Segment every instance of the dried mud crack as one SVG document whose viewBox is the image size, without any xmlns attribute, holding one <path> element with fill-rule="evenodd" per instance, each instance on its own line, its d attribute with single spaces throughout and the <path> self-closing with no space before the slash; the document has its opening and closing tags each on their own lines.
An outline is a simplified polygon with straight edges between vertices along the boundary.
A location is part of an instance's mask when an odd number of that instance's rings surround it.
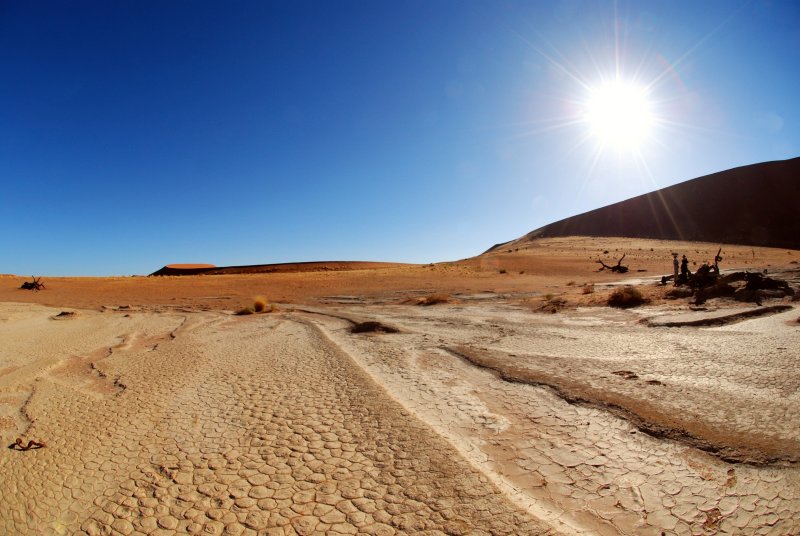
<svg viewBox="0 0 800 536">
<path fill-rule="evenodd" d="M 101 397 L 43 378 L 29 408 L 33 422 L 27 436 L 46 441 L 49 447 L 24 454 L 5 449 L 0 456 L 0 470 L 5 477 L 0 480 L 0 532 L 18 534 L 68 533 L 103 534 L 201 533 L 206 534 L 385 534 L 428 532 L 432 534 L 552 534 L 552 530 L 512 502 L 430 428 L 391 398 L 374 380 L 314 326 L 291 316 L 255 318 L 244 323 L 219 315 L 198 312 L 182 324 L 180 337 L 163 341 L 155 351 L 143 344 L 117 349 L 103 361 L 109 377 L 124 377 L 127 388 L 118 395 Z M 175 315 L 165 315 L 173 325 L 183 320 Z"/>
<path fill-rule="evenodd" d="M 704 451 L 728 463 L 742 463 L 760 466 L 782 463 L 796 464 L 800 459 L 800 445 L 793 441 L 727 431 L 717 430 L 691 415 L 669 414 L 648 401 L 627 396 L 609 389 L 602 390 L 566 377 L 521 367 L 514 364 L 514 357 L 498 351 L 478 350 L 462 346 L 445 346 L 441 349 L 472 365 L 489 371 L 504 381 L 548 388 L 566 402 L 603 410 L 626 420 L 642 432 L 659 439 L 673 440 Z M 637 375 L 629 371 L 610 372 L 627 380 L 638 379 Z M 654 389 L 663 386 L 659 381 L 647 381 Z"/>
</svg>

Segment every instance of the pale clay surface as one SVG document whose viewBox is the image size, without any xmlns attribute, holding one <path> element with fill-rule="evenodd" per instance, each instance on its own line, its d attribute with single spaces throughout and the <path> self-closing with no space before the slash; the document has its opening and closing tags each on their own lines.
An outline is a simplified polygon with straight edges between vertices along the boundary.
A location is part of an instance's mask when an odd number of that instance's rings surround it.
<svg viewBox="0 0 800 536">
<path fill-rule="evenodd" d="M 18 437 L 46 442 L 47 447 L 23 452 L 3 448 L 0 457 L 0 534 L 654 534 L 800 534 L 800 469 L 790 462 L 759 466 L 726 463 L 692 447 L 638 433 L 631 424 L 601 409 L 569 404 L 547 388 L 508 382 L 453 355 L 443 348 L 461 345 L 507 353 L 532 369 L 550 364 L 605 387 L 653 400 L 668 410 L 696 413 L 711 425 L 788 442 L 798 440 L 800 329 L 794 323 L 798 310 L 718 328 L 652 329 L 636 324 L 637 314 L 595 309 L 541 316 L 523 309 L 490 303 L 477 305 L 328 307 L 319 314 L 297 312 L 239 318 L 222 313 L 143 310 L 97 312 L 80 310 L 74 317 L 52 319 L 60 310 L 33 305 L 0 304 L 0 434 L 6 446 Z M 328 313 L 380 321 L 402 329 L 400 334 L 350 334 L 349 323 Z M 599 381 L 597 371 L 634 370 L 641 379 L 629 381 L 613 375 Z M 664 386 L 646 385 L 643 380 L 659 380 Z"/>
<path fill-rule="evenodd" d="M 483 474 L 460 457 L 455 449 L 389 397 L 372 379 L 310 323 L 273 316 L 238 318 L 218 313 L 83 313 L 72 319 L 50 320 L 59 311 L 36 306 L 2 305 L 0 337 L 4 343 L 0 360 L 3 411 L 12 418 L 2 431 L 4 441 L 11 442 L 16 434 L 46 442 L 47 447 L 25 452 L 3 448 L 0 457 L 0 532 L 7 534 L 359 534 L 385 535 L 398 533 L 479 534 L 548 533 L 547 527 L 513 504 Z M 82 357 L 93 354 L 94 368 Z"/>
</svg>

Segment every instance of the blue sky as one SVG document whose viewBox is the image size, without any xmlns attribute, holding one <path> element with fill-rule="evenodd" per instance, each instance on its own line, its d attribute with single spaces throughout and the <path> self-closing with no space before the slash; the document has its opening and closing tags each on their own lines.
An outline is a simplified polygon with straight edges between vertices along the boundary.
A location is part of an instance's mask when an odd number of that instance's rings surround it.
<svg viewBox="0 0 800 536">
<path fill-rule="evenodd" d="M 800 156 L 800 3 L 776 0 L 685 2 L 343 1 L 310 2 L 0 2 L 0 273 L 63 275 L 146 274 L 167 263 L 205 262 L 223 265 L 319 260 L 443 261 L 467 257 L 556 220 L 678 182 L 739 165 Z M 653 120 L 646 137 L 634 150 L 603 146 L 584 113 L 592 90 L 615 77 L 646 89 Z"/>
</svg>

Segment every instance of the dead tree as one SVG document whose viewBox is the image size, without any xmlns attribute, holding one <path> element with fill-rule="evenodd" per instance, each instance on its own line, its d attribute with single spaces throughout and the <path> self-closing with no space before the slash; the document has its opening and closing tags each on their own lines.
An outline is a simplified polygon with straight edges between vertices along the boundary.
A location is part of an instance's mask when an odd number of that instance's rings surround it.
<svg viewBox="0 0 800 536">
<path fill-rule="evenodd" d="M 22 439 L 23 438 L 17 438 L 15 442 L 8 446 L 8 448 L 14 450 L 25 451 L 33 449 L 38 449 L 46 447 L 46 443 L 34 440 L 29 440 L 26 445 Z"/>
<path fill-rule="evenodd" d="M 45 284 L 41 282 L 41 277 L 39 278 L 32 276 L 33 281 L 29 282 L 23 282 L 20 288 L 22 289 L 38 291 L 45 288 Z"/>
<path fill-rule="evenodd" d="M 625 258 L 626 254 L 622 254 L 624 255 L 620 258 L 615 266 L 606 265 L 602 260 L 599 259 L 596 261 L 602 265 L 598 271 L 603 271 L 604 269 L 608 269 L 613 272 L 620 273 L 627 273 L 630 267 L 621 265 L 622 260 Z"/>
<path fill-rule="evenodd" d="M 720 257 L 722 246 L 720 246 L 720 247 L 714 258 L 713 270 L 715 271 L 718 276 L 720 272 L 718 264 L 723 260 L 721 256 Z"/>
</svg>

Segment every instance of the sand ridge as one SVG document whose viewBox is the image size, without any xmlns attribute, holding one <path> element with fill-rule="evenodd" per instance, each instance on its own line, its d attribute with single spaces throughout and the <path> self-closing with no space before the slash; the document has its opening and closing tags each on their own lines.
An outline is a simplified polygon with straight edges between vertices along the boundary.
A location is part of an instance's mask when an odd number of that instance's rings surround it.
<svg viewBox="0 0 800 536">
<path fill-rule="evenodd" d="M 0 302 L 26 302 L 59 307 L 98 308 L 126 304 L 159 306 L 166 309 L 184 307 L 218 310 L 230 310 L 249 305 L 255 295 L 266 296 L 271 302 L 297 304 L 338 303 L 344 295 L 349 302 L 370 303 L 400 303 L 411 297 L 435 293 L 473 296 L 483 292 L 519 297 L 554 294 L 579 304 L 604 304 L 605 293 L 581 294 L 585 285 L 600 287 L 625 279 L 647 278 L 654 281 L 664 274 L 671 273 L 671 251 L 687 253 L 692 271 L 713 257 L 720 244 L 600 237 L 568 237 L 543 239 L 464 260 L 424 265 L 397 265 L 365 269 L 265 273 L 151 277 L 43 277 L 48 289 L 41 292 L 21 291 L 18 286 L 30 276 L 8 277 L 0 287 Z M 724 245 L 722 269 L 751 270 L 797 268 L 800 256 L 799 250 Z M 631 272 L 623 277 L 606 271 L 598 272 L 598 258 L 614 264 L 624 253 Z M 662 300 L 663 293 L 654 290 L 651 297 Z"/>
<path fill-rule="evenodd" d="M 800 185 L 796 178 L 800 169 L 800 157 L 786 160 L 760 163 L 731 169 L 687 181 L 555 222 L 535 230 L 518 239 L 494 248 L 511 246 L 544 237 L 582 235 L 643 237 L 666 240 L 714 241 L 761 246 L 800 248 L 800 221 L 796 216 L 796 208 L 790 203 L 775 202 L 776 198 L 793 199 L 800 197 Z"/>
</svg>

